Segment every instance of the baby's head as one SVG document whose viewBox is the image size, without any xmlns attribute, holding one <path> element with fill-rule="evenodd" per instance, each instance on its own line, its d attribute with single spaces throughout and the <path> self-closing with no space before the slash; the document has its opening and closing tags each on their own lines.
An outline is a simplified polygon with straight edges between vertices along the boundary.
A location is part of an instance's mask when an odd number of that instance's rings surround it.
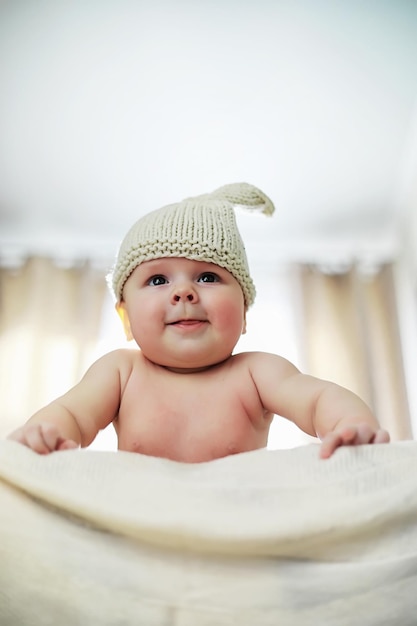
<svg viewBox="0 0 417 626">
<path fill-rule="evenodd" d="M 212 263 L 228 270 L 238 282 L 242 290 L 246 309 L 253 303 L 256 291 L 249 270 L 245 249 L 236 222 L 234 206 L 240 206 L 261 211 L 266 214 L 272 214 L 274 210 L 272 202 L 265 194 L 255 187 L 246 183 L 237 183 L 224 186 L 211 193 L 185 199 L 178 203 L 166 206 L 147 214 L 136 222 L 127 233 L 121 244 L 111 278 L 112 286 L 117 303 L 121 303 L 125 283 L 135 268 L 144 262 L 159 258 L 178 257 Z"/>
</svg>

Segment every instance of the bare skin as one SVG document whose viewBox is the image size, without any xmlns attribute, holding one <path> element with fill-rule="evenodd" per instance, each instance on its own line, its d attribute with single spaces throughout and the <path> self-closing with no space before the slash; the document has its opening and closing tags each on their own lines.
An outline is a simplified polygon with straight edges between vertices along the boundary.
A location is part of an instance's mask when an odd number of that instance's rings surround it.
<svg viewBox="0 0 417 626">
<path fill-rule="evenodd" d="M 256 352 L 232 355 L 233 348 L 245 327 L 245 310 L 240 286 L 229 272 L 211 264 L 183 259 L 161 259 L 141 264 L 133 273 L 125 285 L 123 302 L 117 307 L 127 334 L 133 337 L 141 349 L 117 350 L 104 356 L 92 365 L 78 385 L 39 411 L 24 425 L 8 436 L 41 454 L 89 445 L 100 430 L 113 423 L 117 433 L 119 449 L 191 463 L 202 462 L 234 454 L 266 447 L 270 425 L 275 414 L 291 420 L 302 430 L 321 439 L 320 456 L 328 459 L 339 446 L 389 442 L 389 434 L 380 428 L 368 406 L 350 391 L 326 381 L 302 374 L 294 365 L 278 355 Z"/>
</svg>

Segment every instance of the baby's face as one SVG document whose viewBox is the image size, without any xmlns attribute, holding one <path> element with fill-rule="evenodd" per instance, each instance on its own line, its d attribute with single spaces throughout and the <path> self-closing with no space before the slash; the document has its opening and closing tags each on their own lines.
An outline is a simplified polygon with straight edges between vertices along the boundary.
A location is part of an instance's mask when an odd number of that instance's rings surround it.
<svg viewBox="0 0 417 626">
<path fill-rule="evenodd" d="M 238 282 L 228 271 L 214 264 L 180 258 L 164 258 L 145 262 L 137 267 L 124 285 L 122 305 L 133 337 L 147 358 L 156 363 L 172 369 L 190 370 L 202 368 L 221 362 L 230 356 L 244 328 L 245 320 L 245 310 L 243 294 Z"/>
</svg>

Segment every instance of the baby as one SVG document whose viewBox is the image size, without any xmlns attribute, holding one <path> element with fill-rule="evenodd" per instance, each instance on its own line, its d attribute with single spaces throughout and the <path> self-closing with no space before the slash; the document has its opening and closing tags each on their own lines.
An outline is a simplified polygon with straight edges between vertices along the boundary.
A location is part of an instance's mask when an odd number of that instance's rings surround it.
<svg viewBox="0 0 417 626">
<path fill-rule="evenodd" d="M 119 450 L 134 452 L 190 463 L 196 463 L 266 447 L 271 422 L 275 414 L 290 420 L 306 433 L 321 438 L 320 456 L 327 459 L 339 446 L 389 442 L 389 434 L 380 428 L 370 409 L 359 397 L 339 386 L 302 373 L 286 359 L 274 354 L 255 352 L 233 354 L 236 343 L 246 328 L 246 310 L 254 302 L 255 290 L 249 271 L 244 246 L 237 227 L 233 206 L 242 205 L 271 214 L 274 208 L 269 198 L 258 189 L 245 183 L 224 186 L 210 194 L 194 197 L 149 213 L 134 224 L 121 244 L 112 275 L 116 306 L 128 339 L 134 339 L 139 349 L 121 349 L 110 352 L 96 361 L 78 384 L 35 414 L 8 437 L 42 454 L 90 445 L 101 429 L 113 422 L 117 434 Z"/>
</svg>

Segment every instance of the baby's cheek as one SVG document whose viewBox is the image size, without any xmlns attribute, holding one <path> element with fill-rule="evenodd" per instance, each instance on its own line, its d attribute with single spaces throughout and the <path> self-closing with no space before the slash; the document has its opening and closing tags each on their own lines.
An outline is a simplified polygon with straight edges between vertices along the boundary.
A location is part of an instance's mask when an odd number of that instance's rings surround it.
<svg viewBox="0 0 417 626">
<path fill-rule="evenodd" d="M 238 308 L 233 309 L 229 307 L 230 308 L 220 309 L 218 312 L 218 326 L 220 330 L 224 333 L 229 336 L 235 336 L 239 337 L 243 331 L 244 323 L 244 316 L 242 310 Z"/>
</svg>

